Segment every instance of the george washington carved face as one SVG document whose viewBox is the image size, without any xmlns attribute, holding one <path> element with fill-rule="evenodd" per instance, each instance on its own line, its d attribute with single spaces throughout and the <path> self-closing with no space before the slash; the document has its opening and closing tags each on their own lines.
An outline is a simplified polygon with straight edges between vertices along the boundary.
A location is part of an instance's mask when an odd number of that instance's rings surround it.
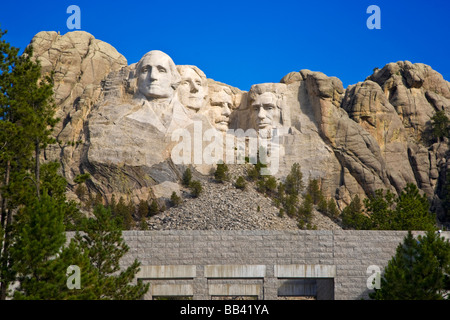
<svg viewBox="0 0 450 320">
<path fill-rule="evenodd" d="M 138 63 L 136 72 L 137 74 L 137 83 L 138 91 L 148 99 L 171 98 L 179 82 L 180 78 L 179 74 L 172 59 L 166 54 L 158 50 L 154 50 L 144 55 Z"/>
</svg>

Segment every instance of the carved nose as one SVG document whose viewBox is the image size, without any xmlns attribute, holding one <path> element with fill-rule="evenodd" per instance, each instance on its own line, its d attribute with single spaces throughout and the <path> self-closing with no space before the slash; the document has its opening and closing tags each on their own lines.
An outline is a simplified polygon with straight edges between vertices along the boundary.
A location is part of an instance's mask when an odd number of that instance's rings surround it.
<svg viewBox="0 0 450 320">
<path fill-rule="evenodd" d="M 258 113 L 258 118 L 263 119 L 267 116 L 266 115 L 264 108 L 260 108 L 259 112 Z"/>
<path fill-rule="evenodd" d="M 191 87 L 191 93 L 197 93 L 199 91 L 198 87 L 194 84 L 192 84 Z"/>
<path fill-rule="evenodd" d="M 149 76 L 151 80 L 157 80 L 157 75 L 156 68 L 151 68 L 150 73 L 149 71 Z"/>
<path fill-rule="evenodd" d="M 224 103 L 224 106 L 222 111 L 222 115 L 229 116 L 230 114 L 231 113 L 227 103 Z"/>
</svg>

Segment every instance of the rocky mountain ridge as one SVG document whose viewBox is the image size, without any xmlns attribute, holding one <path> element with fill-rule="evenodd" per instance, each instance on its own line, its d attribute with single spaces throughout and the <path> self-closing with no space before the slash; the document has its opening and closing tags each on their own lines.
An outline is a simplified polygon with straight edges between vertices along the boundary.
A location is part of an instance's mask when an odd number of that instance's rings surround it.
<svg viewBox="0 0 450 320">
<path fill-rule="evenodd" d="M 274 97 L 281 117 L 272 123 L 281 131 L 280 144 L 279 170 L 274 176 L 282 182 L 294 163 L 300 164 L 305 181 L 310 178 L 318 179 L 326 196 L 334 199 L 340 209 L 344 208 L 355 195 L 366 197 L 381 188 L 398 193 L 410 182 L 414 183 L 427 195 L 439 217 L 446 215 L 440 204 L 446 175 L 450 167 L 448 140 L 436 141 L 429 138 L 428 133 L 431 117 L 438 111 L 443 111 L 450 117 L 450 83 L 430 67 L 424 64 L 401 61 L 387 64 L 362 81 L 344 89 L 342 83 L 338 78 L 307 70 L 289 73 L 278 83 L 254 85 L 248 93 L 208 78 L 201 71 L 197 72 L 205 92 L 200 109 L 191 109 L 182 85 L 175 91 L 189 119 L 198 119 L 207 129 L 216 125 L 211 119 L 217 106 L 228 106 L 228 129 L 253 129 L 257 118 L 254 112 L 254 105 L 259 98 L 268 95 Z M 169 154 L 175 144 L 135 116 L 131 122 L 129 115 L 136 114 L 136 83 L 140 71 L 136 64 L 129 65 L 126 59 L 111 46 L 84 32 L 76 31 L 61 35 L 54 32 L 40 32 L 31 41 L 37 59 L 41 61 L 43 73 L 55 71 L 55 101 L 58 107 L 57 115 L 61 120 L 54 133 L 59 143 L 46 149 L 45 160 L 60 161 L 63 174 L 70 184 L 69 196 L 76 199 L 74 178 L 80 173 L 89 173 L 92 178 L 87 182 L 88 192 L 101 194 L 107 202 L 112 194 L 125 197 L 137 203 L 141 200 L 159 199 L 163 202 L 174 191 L 181 194 L 180 178 L 187 165 L 174 164 Z M 167 222 L 153 221 L 155 228 L 179 228 L 187 212 L 205 212 L 205 206 L 196 206 L 196 202 L 213 203 L 213 190 L 202 198 L 188 201 L 179 210 L 174 208 L 164 213 Z M 232 187 L 211 185 L 214 192 L 228 194 L 232 200 L 224 201 L 225 211 L 231 214 L 241 212 L 240 216 L 245 217 L 249 202 L 245 198 L 258 199 L 258 194 L 247 193 L 240 201 Z M 192 166 L 206 184 L 209 178 L 210 165 Z M 252 223 L 250 218 L 236 223 L 235 228 L 244 228 Z M 205 213 L 196 225 L 207 229 L 208 225 Z M 184 66 L 177 66 L 179 78 L 184 79 Z M 219 219 L 214 223 L 225 228 L 228 223 Z M 291 228 L 287 221 L 284 227 Z M 278 228 L 278 222 L 272 226 Z"/>
</svg>

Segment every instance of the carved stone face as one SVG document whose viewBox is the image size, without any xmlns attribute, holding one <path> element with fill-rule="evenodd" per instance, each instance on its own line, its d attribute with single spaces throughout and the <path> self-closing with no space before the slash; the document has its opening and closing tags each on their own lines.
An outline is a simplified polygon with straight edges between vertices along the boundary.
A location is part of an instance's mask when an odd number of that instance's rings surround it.
<svg viewBox="0 0 450 320">
<path fill-rule="evenodd" d="M 217 129 L 224 132 L 228 130 L 232 105 L 232 101 L 231 92 L 227 93 L 228 88 L 224 88 L 218 92 L 214 92 L 211 96 L 210 100 L 211 108 L 210 113 L 213 124 Z"/>
<path fill-rule="evenodd" d="M 254 128 L 257 130 L 269 130 L 273 127 L 276 127 L 280 122 L 280 111 L 277 105 L 277 97 L 273 93 L 269 92 L 264 93 L 256 96 L 251 105 L 253 112 L 253 118 Z"/>
<path fill-rule="evenodd" d="M 181 80 L 178 88 L 179 98 L 181 103 L 188 108 L 193 110 L 196 112 L 205 105 L 205 97 L 207 93 L 207 88 L 204 84 L 204 80 L 200 76 L 193 68 L 187 67 L 180 70 Z"/>
<path fill-rule="evenodd" d="M 138 73 L 137 82 L 139 92 L 149 99 L 168 98 L 172 97 L 174 92 L 173 85 L 173 78 L 171 64 L 171 58 L 162 52 L 158 51 L 152 51 L 145 55 L 138 64 L 138 68 L 137 73 Z"/>
</svg>

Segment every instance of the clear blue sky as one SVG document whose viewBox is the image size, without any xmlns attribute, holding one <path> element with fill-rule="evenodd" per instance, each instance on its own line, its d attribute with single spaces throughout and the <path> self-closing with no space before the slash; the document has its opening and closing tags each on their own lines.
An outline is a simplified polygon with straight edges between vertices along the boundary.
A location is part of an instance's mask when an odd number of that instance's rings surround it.
<svg viewBox="0 0 450 320">
<path fill-rule="evenodd" d="M 129 64 L 136 62 L 148 51 L 158 49 L 168 53 L 177 64 L 193 64 L 202 69 L 208 77 L 247 90 L 253 83 L 278 82 L 287 73 L 304 69 L 322 72 L 329 76 L 335 76 L 341 79 L 345 87 L 363 80 L 372 73 L 375 67 L 382 68 L 386 63 L 406 60 L 428 64 L 450 82 L 450 0 L 403 0 L 285 1 L 244 0 L 236 1 L 168 1 L 158 0 L 134 1 L 71 1 L 8 1 L 0 6 L 0 28 L 9 30 L 5 39 L 14 46 L 23 49 L 38 31 L 60 31 L 62 35 L 70 31 L 65 24 L 70 15 L 66 13 L 67 7 L 74 4 L 81 8 L 81 29 L 90 33 L 96 38 L 109 43 L 127 58 Z M 381 10 L 381 30 L 369 30 L 365 24 L 369 16 L 366 12 L 369 5 L 378 5 Z"/>
</svg>

